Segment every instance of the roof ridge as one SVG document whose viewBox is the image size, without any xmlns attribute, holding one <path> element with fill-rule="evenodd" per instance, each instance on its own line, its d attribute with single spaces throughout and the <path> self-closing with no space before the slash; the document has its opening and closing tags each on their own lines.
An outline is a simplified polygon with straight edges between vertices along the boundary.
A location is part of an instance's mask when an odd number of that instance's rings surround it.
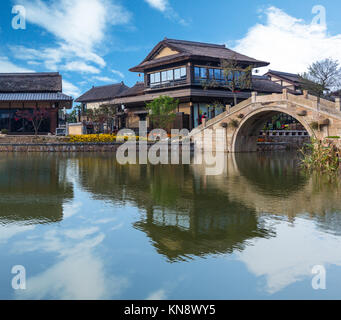
<svg viewBox="0 0 341 320">
<path fill-rule="evenodd" d="M 271 72 L 278 73 L 282 74 L 291 75 L 297 76 L 299 74 L 293 73 L 292 73 L 280 71 L 269 69 L 268 73 Z"/>
<path fill-rule="evenodd" d="M 123 85 L 126 86 L 123 81 L 122 82 L 111 84 L 104 85 L 100 86 L 94 86 L 89 90 L 94 89 L 106 87 L 113 86 Z"/>
<path fill-rule="evenodd" d="M 54 75 L 52 76 L 59 75 L 61 74 L 58 72 L 27 72 L 28 73 L 22 72 L 24 73 L 0 73 L 0 76 L 19 76 L 23 75 L 28 76 L 41 76 L 46 75 L 44 76 L 50 75 Z"/>
<path fill-rule="evenodd" d="M 207 46 L 217 48 L 226 48 L 226 45 L 222 45 L 210 43 L 201 42 L 193 41 L 184 40 L 170 39 L 166 39 L 163 41 L 167 42 L 183 44 L 188 44 L 198 46 Z"/>
</svg>

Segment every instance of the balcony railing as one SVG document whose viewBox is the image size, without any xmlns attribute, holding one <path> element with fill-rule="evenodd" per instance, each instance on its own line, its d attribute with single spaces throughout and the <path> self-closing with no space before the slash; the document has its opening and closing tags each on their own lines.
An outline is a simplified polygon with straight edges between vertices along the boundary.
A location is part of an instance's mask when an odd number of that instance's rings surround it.
<svg viewBox="0 0 341 320">
<path fill-rule="evenodd" d="M 187 84 L 187 80 L 185 79 L 181 80 L 176 80 L 164 82 L 162 83 L 150 84 L 148 88 L 151 89 L 156 89 L 172 87 L 185 85 Z"/>
</svg>

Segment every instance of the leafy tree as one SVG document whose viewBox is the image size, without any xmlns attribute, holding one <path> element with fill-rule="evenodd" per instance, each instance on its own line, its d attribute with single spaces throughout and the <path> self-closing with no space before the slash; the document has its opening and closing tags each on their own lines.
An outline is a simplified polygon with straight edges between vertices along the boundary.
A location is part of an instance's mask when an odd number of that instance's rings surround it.
<svg viewBox="0 0 341 320">
<path fill-rule="evenodd" d="M 66 121 L 69 123 L 77 123 L 79 121 L 79 117 L 81 110 L 81 106 L 77 105 L 79 106 L 75 106 L 70 113 L 66 115 Z"/>
<path fill-rule="evenodd" d="M 161 96 L 146 105 L 146 109 L 149 111 L 149 115 L 151 122 L 152 120 L 153 125 L 160 129 L 168 129 L 169 125 L 174 121 L 176 116 L 175 112 L 179 104 L 179 99 L 175 100 L 175 99 L 168 96 Z"/>
<path fill-rule="evenodd" d="M 100 132 L 103 131 L 103 125 L 107 123 L 107 128 L 111 128 L 112 127 L 112 123 L 117 112 L 116 107 L 113 105 L 108 104 L 104 104 L 96 108 L 92 109 L 88 109 L 86 112 L 86 116 L 90 118 L 94 125 L 96 129 L 96 132 Z"/>
<path fill-rule="evenodd" d="M 308 71 L 300 75 L 300 81 L 301 79 L 303 89 L 308 90 L 312 94 L 321 97 L 326 96 L 330 91 L 337 90 L 341 89 L 341 68 L 338 61 L 329 58 L 319 61 L 315 62 L 308 67 Z"/>
<path fill-rule="evenodd" d="M 18 121 L 21 119 L 24 119 L 32 123 L 35 132 L 35 136 L 37 136 L 42 123 L 44 120 L 49 118 L 49 113 L 44 109 L 40 109 L 38 108 L 33 110 L 20 110 L 16 112 L 16 115 L 15 120 Z"/>
</svg>

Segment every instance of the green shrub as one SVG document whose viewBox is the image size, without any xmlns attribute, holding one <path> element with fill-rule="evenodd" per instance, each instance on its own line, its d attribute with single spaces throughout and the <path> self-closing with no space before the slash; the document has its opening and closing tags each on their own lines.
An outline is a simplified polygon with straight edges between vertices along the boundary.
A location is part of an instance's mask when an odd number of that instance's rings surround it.
<svg viewBox="0 0 341 320">
<path fill-rule="evenodd" d="M 6 134 L 4 135 L 8 134 L 8 130 L 6 129 L 1 129 L 1 134 Z"/>
<path fill-rule="evenodd" d="M 302 162 L 302 166 L 310 171 L 316 171 L 324 173 L 334 173 L 338 171 L 340 167 L 340 162 L 339 151 L 333 143 L 316 139 L 312 139 L 310 144 L 306 144 L 304 148 L 301 151 L 303 157 Z"/>
</svg>

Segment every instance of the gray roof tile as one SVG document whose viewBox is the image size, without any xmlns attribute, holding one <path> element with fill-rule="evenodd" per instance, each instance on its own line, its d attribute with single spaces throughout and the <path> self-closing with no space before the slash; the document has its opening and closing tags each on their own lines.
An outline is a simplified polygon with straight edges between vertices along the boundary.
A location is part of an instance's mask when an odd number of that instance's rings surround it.
<svg viewBox="0 0 341 320">
<path fill-rule="evenodd" d="M 73 98 L 64 94 L 60 93 L 0 93 L 0 101 L 71 101 L 74 99 Z"/>
<path fill-rule="evenodd" d="M 109 85 L 104 86 L 94 87 L 76 99 L 76 102 L 84 102 L 103 101 L 110 100 L 118 96 L 126 90 L 129 89 L 122 81 L 121 83 Z"/>
</svg>

